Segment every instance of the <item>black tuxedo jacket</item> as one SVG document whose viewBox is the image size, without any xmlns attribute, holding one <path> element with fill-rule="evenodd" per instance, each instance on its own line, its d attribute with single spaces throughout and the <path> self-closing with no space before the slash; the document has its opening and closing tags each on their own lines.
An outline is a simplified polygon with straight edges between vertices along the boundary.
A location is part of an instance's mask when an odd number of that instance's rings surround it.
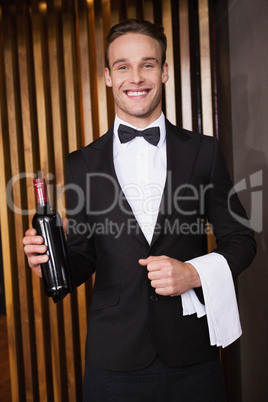
<svg viewBox="0 0 268 402">
<path fill-rule="evenodd" d="M 85 281 L 95 272 L 95 282 L 89 315 L 86 351 L 86 362 L 96 367 L 114 370 L 127 370 L 143 368 L 149 364 L 157 354 L 170 366 L 176 366 L 193 364 L 214 358 L 218 348 L 210 346 L 206 317 L 199 318 L 195 315 L 183 317 L 182 312 L 181 297 L 158 296 L 150 285 L 146 268 L 139 265 L 138 260 L 153 255 L 165 255 L 184 261 L 207 253 L 206 219 L 210 222 L 217 241 L 217 248 L 214 252 L 222 254 L 228 262 L 234 277 L 251 263 L 255 254 L 255 244 L 253 232 L 238 221 L 229 210 L 245 218 L 245 212 L 236 195 L 230 197 L 228 209 L 228 194 L 232 187 L 229 176 L 216 139 L 177 128 L 166 120 L 167 162 L 168 173 L 152 243 L 148 244 L 117 181 L 113 163 L 113 129 L 89 145 L 68 155 L 66 165 L 67 200 L 69 224 L 68 247 L 74 284 L 78 286 Z M 202 289 L 196 289 L 198 297 L 202 300 Z"/>
</svg>

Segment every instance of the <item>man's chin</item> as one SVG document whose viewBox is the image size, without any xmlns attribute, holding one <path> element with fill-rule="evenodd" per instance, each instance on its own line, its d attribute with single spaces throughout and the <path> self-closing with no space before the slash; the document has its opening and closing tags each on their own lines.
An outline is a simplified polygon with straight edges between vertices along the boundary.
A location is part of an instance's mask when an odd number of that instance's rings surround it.
<svg viewBox="0 0 268 402">
<path fill-rule="evenodd" d="M 129 114 L 133 116 L 134 117 L 146 118 L 150 116 L 152 113 L 152 111 L 147 109 L 141 109 L 137 108 L 137 109 L 134 108 L 129 111 Z"/>
</svg>

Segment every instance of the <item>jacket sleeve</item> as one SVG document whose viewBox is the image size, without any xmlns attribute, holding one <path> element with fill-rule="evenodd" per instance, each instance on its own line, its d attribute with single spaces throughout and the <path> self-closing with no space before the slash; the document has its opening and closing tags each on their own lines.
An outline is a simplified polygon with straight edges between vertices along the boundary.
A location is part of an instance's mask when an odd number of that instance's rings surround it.
<svg viewBox="0 0 268 402">
<path fill-rule="evenodd" d="M 68 224 L 67 239 L 67 243 L 72 275 L 74 286 L 79 286 L 84 282 L 94 273 L 96 260 L 94 244 L 94 240 L 90 235 L 88 220 L 86 214 L 85 201 L 86 203 L 86 168 L 83 162 L 83 158 L 80 151 L 76 151 L 73 153 L 68 155 L 66 159 L 66 197 Z"/>
<path fill-rule="evenodd" d="M 210 185 L 209 189 L 206 193 L 205 205 L 207 218 L 212 227 L 213 232 L 216 238 L 217 247 L 213 252 L 223 255 L 227 261 L 234 277 L 236 276 L 251 264 L 256 254 L 256 243 L 254 237 L 254 233 L 251 227 L 245 211 L 237 195 L 234 191 L 233 186 L 222 155 L 219 149 L 219 144 L 217 140 L 214 141 L 214 153 L 210 179 Z"/>
</svg>

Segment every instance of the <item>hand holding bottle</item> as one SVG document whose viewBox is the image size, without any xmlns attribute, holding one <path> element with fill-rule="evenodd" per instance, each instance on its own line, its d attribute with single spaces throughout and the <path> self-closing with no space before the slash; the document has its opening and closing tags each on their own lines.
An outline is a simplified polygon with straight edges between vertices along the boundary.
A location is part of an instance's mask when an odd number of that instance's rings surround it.
<svg viewBox="0 0 268 402">
<path fill-rule="evenodd" d="M 45 254 L 47 250 L 47 246 L 44 245 L 44 240 L 42 236 L 38 236 L 35 229 L 31 228 L 25 232 L 25 237 L 23 238 L 24 250 L 28 260 L 28 264 L 33 271 L 40 277 L 42 277 L 41 264 L 47 262 L 49 257 Z"/>
<path fill-rule="evenodd" d="M 40 277 L 42 278 L 41 263 L 47 262 L 49 257 L 45 254 L 47 250 L 47 246 L 44 245 L 44 240 L 42 236 L 38 236 L 36 230 L 30 227 L 25 233 L 25 237 L 23 238 L 24 250 L 28 260 L 28 264 L 33 271 Z M 63 229 L 66 239 L 67 237 L 67 230 L 68 222 L 67 218 L 62 218 Z"/>
<path fill-rule="evenodd" d="M 37 210 L 32 220 L 33 228 L 28 230 L 24 239 L 24 249 L 28 259 L 28 263 L 38 276 L 43 278 L 45 293 L 52 298 L 55 303 L 63 299 L 69 293 L 73 290 L 71 279 L 70 267 L 66 239 L 67 220 L 64 220 L 64 227 L 60 215 L 50 205 L 48 198 L 47 189 L 45 179 L 41 178 L 34 179 L 34 185 L 37 202 Z"/>
</svg>

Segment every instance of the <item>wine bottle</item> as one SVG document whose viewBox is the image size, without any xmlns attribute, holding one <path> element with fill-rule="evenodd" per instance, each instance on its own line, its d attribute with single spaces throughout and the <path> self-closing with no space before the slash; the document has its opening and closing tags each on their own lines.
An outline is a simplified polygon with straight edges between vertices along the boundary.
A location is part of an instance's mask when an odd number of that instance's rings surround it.
<svg viewBox="0 0 268 402">
<path fill-rule="evenodd" d="M 42 276 L 46 295 L 51 297 L 55 303 L 61 300 L 69 293 L 73 290 L 71 279 L 70 269 L 67 246 L 60 216 L 57 212 L 51 208 L 48 198 L 46 183 L 44 178 L 38 178 L 33 181 L 34 185 L 37 202 L 37 211 L 34 216 L 32 222 L 33 227 L 36 229 L 38 235 L 42 236 L 47 247 L 46 253 L 49 257 L 49 260 L 41 265 Z"/>
</svg>

